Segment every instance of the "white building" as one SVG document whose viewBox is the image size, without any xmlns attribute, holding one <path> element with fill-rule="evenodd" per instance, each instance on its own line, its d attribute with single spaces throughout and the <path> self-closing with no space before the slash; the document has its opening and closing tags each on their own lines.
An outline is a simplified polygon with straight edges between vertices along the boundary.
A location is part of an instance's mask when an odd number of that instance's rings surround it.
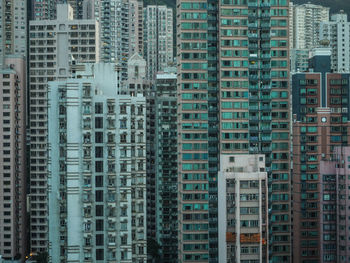
<svg viewBox="0 0 350 263">
<path fill-rule="evenodd" d="M 267 196 L 267 174 L 265 171 L 265 155 L 251 155 L 243 154 L 241 155 L 220 155 L 220 171 L 218 177 L 218 194 L 218 212 L 219 262 L 237 263 L 242 262 L 268 262 L 267 230 L 268 225 L 267 220 L 268 216 L 267 211 L 268 194 Z"/>
<path fill-rule="evenodd" d="M 113 64 L 79 64 L 71 66 L 77 77 L 61 81 L 50 82 L 49 89 L 48 129 L 49 141 L 48 187 L 49 191 L 49 234 L 50 246 L 49 252 L 51 262 L 96 262 L 145 263 L 147 253 L 146 242 L 146 99 L 142 95 L 134 96 L 117 94 L 117 67 Z"/>
<path fill-rule="evenodd" d="M 162 71 L 173 63 L 174 59 L 173 50 L 173 10 L 165 6 L 148 5 L 144 10 L 144 52 L 147 63 L 147 76 L 149 80 L 154 81 L 158 71 Z"/>
<path fill-rule="evenodd" d="M 27 0 L 4 0 L 0 2 L 0 65 L 3 65 L 4 56 L 8 54 L 16 54 L 21 55 L 26 57 L 27 49 Z"/>
<path fill-rule="evenodd" d="M 320 23 L 329 21 L 329 7 L 325 7 L 308 3 L 309 4 L 295 5 L 293 7 L 293 22 L 289 24 L 293 27 L 293 44 L 292 48 L 301 49 L 310 49 L 318 46 L 319 42 L 319 31 Z"/>
<path fill-rule="evenodd" d="M 31 248 L 33 252 L 47 251 L 48 247 L 48 227 L 47 170 L 47 82 L 55 80 L 61 80 L 71 76 L 69 65 L 73 60 L 81 62 L 95 62 L 99 56 L 99 40 L 98 23 L 93 20 L 73 20 L 73 9 L 68 5 L 64 4 L 57 6 L 57 20 L 50 20 L 30 21 L 29 28 L 30 39 L 29 46 L 29 106 L 30 112 L 29 116 L 30 144 L 30 210 Z"/>
<path fill-rule="evenodd" d="M 343 73 L 346 72 L 350 72 L 350 23 L 346 14 L 342 11 L 341 13 L 337 14 L 331 16 L 331 21 L 327 22 L 322 22 L 320 26 L 320 39 L 324 45 L 328 45 L 332 49 L 331 62 L 331 69 L 335 72 Z"/>
</svg>

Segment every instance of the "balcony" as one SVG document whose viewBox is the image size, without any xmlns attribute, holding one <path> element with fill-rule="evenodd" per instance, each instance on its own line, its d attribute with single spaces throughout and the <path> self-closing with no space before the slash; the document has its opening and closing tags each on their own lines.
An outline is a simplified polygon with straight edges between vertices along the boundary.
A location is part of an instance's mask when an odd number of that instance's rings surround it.
<svg viewBox="0 0 350 263">
<path fill-rule="evenodd" d="M 248 47 L 250 51 L 256 51 L 258 48 L 258 44 L 254 43 L 249 43 Z"/>
<path fill-rule="evenodd" d="M 261 75 L 261 80 L 264 81 L 270 81 L 271 79 L 271 75 L 269 74 L 265 74 Z"/>
<path fill-rule="evenodd" d="M 261 69 L 266 70 L 270 70 L 271 69 L 271 65 L 269 64 L 261 64 Z"/>
<path fill-rule="evenodd" d="M 252 142 L 258 142 L 259 138 L 256 136 L 252 136 L 248 139 Z"/>
<path fill-rule="evenodd" d="M 261 116 L 261 120 L 264 121 L 271 121 L 272 119 L 272 117 L 270 116 Z"/>
<path fill-rule="evenodd" d="M 267 90 L 271 90 L 271 86 L 269 85 L 264 85 L 260 87 L 262 88 L 260 89 Z"/>
<path fill-rule="evenodd" d="M 252 91 L 257 91 L 259 89 L 258 85 L 249 85 L 249 90 Z"/>
<path fill-rule="evenodd" d="M 261 19 L 265 20 L 270 19 L 270 13 L 268 12 L 263 13 L 261 15 Z"/>
<path fill-rule="evenodd" d="M 262 136 L 261 139 L 261 141 L 266 142 L 272 141 L 271 140 L 271 136 Z"/>
<path fill-rule="evenodd" d="M 264 29 L 270 28 L 271 26 L 269 22 L 264 22 L 260 24 L 260 27 Z"/>
<path fill-rule="evenodd" d="M 248 29 L 257 29 L 258 28 L 258 24 L 256 23 L 249 23 L 248 25 Z"/>
<path fill-rule="evenodd" d="M 249 110 L 252 111 L 258 111 L 259 109 L 260 108 L 256 105 L 252 106 L 249 106 Z"/>
<path fill-rule="evenodd" d="M 259 117 L 257 116 L 249 116 L 249 121 L 256 122 L 260 121 L 259 120 Z"/>
<path fill-rule="evenodd" d="M 269 54 L 261 54 L 260 58 L 263 59 L 271 59 L 271 55 Z"/>
<path fill-rule="evenodd" d="M 266 40 L 270 39 L 270 34 L 268 33 L 264 33 L 262 34 L 261 35 L 261 39 Z"/>
<path fill-rule="evenodd" d="M 258 101 L 259 97 L 258 99 L 258 95 L 250 95 L 249 97 L 249 101 Z"/>
<path fill-rule="evenodd" d="M 249 77 L 249 81 L 254 81 L 254 82 L 258 81 L 258 75 L 256 74 L 250 74 Z"/>
<path fill-rule="evenodd" d="M 268 43 L 264 43 L 266 44 L 262 44 L 261 47 L 262 49 L 267 50 L 265 49 L 270 49 L 271 47 L 272 46 Z"/>
<path fill-rule="evenodd" d="M 259 129 L 261 129 L 261 131 L 267 132 L 271 132 L 271 130 L 272 130 L 270 126 L 263 126 Z"/>
<path fill-rule="evenodd" d="M 260 3 L 260 7 L 264 9 L 265 8 L 270 8 L 271 4 L 270 6 L 270 3 Z"/>
<path fill-rule="evenodd" d="M 260 110 L 265 111 L 271 111 L 271 106 L 269 105 L 264 105 L 260 107 Z"/>
<path fill-rule="evenodd" d="M 271 96 L 267 95 L 263 95 L 259 98 L 262 100 L 271 100 Z"/>
<path fill-rule="evenodd" d="M 248 39 L 257 39 L 258 38 L 258 34 L 256 33 L 249 33 L 248 35 Z"/>
<path fill-rule="evenodd" d="M 258 147 L 249 147 L 249 152 L 254 152 L 252 153 L 257 152 L 258 152 Z"/>
<path fill-rule="evenodd" d="M 257 70 L 258 68 L 258 64 L 256 63 L 254 64 L 249 64 L 248 68 L 250 69 L 254 69 Z"/>
<path fill-rule="evenodd" d="M 255 131 L 255 132 L 259 130 L 258 126 L 249 126 L 249 131 L 251 132 Z"/>
<path fill-rule="evenodd" d="M 272 151 L 272 147 L 262 147 L 262 152 L 266 152 L 264 153 L 268 152 L 271 152 Z"/>
<path fill-rule="evenodd" d="M 254 9 L 258 8 L 258 4 L 256 3 L 252 3 L 248 2 L 248 8 L 253 9 Z"/>
</svg>

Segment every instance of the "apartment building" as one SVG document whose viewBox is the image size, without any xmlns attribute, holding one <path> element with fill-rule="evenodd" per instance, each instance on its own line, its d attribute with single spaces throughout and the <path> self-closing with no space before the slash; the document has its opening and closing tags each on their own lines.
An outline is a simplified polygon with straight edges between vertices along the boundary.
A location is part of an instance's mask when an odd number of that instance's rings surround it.
<svg viewBox="0 0 350 263">
<path fill-rule="evenodd" d="M 94 12 L 94 17 L 100 24 L 101 28 L 100 33 L 101 61 L 117 63 L 121 68 L 121 75 L 122 81 L 127 81 L 127 62 L 131 54 L 129 54 L 130 43 L 129 28 L 130 24 L 129 23 L 130 16 L 129 1 L 125 0 L 101 0 L 95 1 Z"/>
<path fill-rule="evenodd" d="M 221 193 L 218 198 L 219 218 L 219 262 L 226 262 L 230 263 L 241 262 L 268 262 L 268 238 L 267 234 L 268 230 L 268 199 L 268 193 L 267 174 L 265 171 L 265 155 L 243 155 L 222 155 L 218 180 L 218 191 Z"/>
<path fill-rule="evenodd" d="M 218 196 L 217 179 L 221 154 L 265 154 L 266 169 L 269 180 L 269 241 L 269 262 L 290 262 L 291 258 L 290 169 L 289 165 L 290 133 L 289 98 L 289 35 L 288 31 L 289 1 L 284 0 L 267 2 L 263 1 L 197 1 L 180 0 L 177 5 L 178 22 L 177 26 L 178 64 L 178 142 L 179 149 L 178 170 L 179 190 L 179 244 L 179 262 L 218 262 Z M 203 224 L 203 228 L 195 228 Z M 184 201 L 184 196 L 190 197 Z"/>
<path fill-rule="evenodd" d="M 339 161 L 334 157 L 343 151 L 343 147 L 348 145 L 349 138 L 349 74 L 331 73 L 331 50 L 327 48 L 318 48 L 313 51 L 310 72 L 300 73 L 292 75 L 293 91 L 293 199 L 293 262 L 348 262 L 348 249 L 343 236 L 347 233 L 345 228 L 347 221 L 344 217 L 348 209 L 344 199 L 347 190 L 345 188 L 348 183 L 344 176 L 347 171 L 343 163 L 335 167 L 335 163 Z M 343 246 L 340 250 L 338 246 Z"/>
<path fill-rule="evenodd" d="M 293 40 L 294 46 L 291 48 L 302 49 L 310 49 L 318 47 L 319 43 L 320 25 L 321 22 L 329 22 L 329 12 L 330 8 L 319 5 L 316 5 L 309 3 L 306 4 L 296 5 L 293 6 Z"/>
<path fill-rule="evenodd" d="M 350 71 L 350 23 L 346 14 L 343 11 L 337 14 L 331 16 L 331 21 L 323 22 L 320 25 L 320 39 L 324 45 L 328 46 L 332 49 L 331 62 L 331 71 L 341 73 L 347 72 L 348 74 Z"/>
<path fill-rule="evenodd" d="M 18 54 L 26 57 L 27 49 L 27 1 L 23 0 L 6 0 L 6 1 L 0 1 L 0 65 L 2 65 L 4 61 L 5 56 L 9 54 Z"/>
<path fill-rule="evenodd" d="M 323 190 L 320 197 L 319 205 L 322 211 L 324 223 L 320 229 L 320 234 L 323 238 L 323 245 L 320 251 L 322 255 L 321 261 L 326 262 L 348 262 L 350 259 L 349 246 L 350 248 L 350 242 L 348 238 L 349 234 L 349 199 L 347 198 L 349 195 L 349 188 L 350 148 L 347 146 L 339 146 L 334 148 L 332 153 L 333 155 L 331 160 L 322 159 L 320 163 L 320 183 Z"/>
<path fill-rule="evenodd" d="M 152 5 L 148 5 L 144 10 L 144 56 L 147 62 L 147 76 L 149 80 L 154 81 L 158 71 L 163 71 L 167 67 L 171 66 L 174 61 L 173 46 L 174 46 L 173 35 L 173 10 L 165 6 Z"/>
<path fill-rule="evenodd" d="M 129 36 L 130 40 L 129 47 L 129 52 L 130 56 L 135 55 L 133 54 L 137 53 L 142 56 L 144 51 L 143 34 L 143 1 L 137 0 L 130 0 L 129 3 L 129 10 L 130 14 L 129 23 Z"/>
<path fill-rule="evenodd" d="M 70 69 L 75 72 L 75 77 L 49 83 L 48 132 L 49 136 L 48 193 L 50 209 L 49 218 L 50 262 L 130 262 L 145 263 L 147 253 L 146 238 L 146 99 L 142 96 L 118 95 L 117 86 L 117 67 L 113 64 L 76 64 Z"/>
<path fill-rule="evenodd" d="M 57 0 L 43 0 L 39 1 L 35 0 L 31 0 L 31 19 L 34 20 L 48 20 L 55 19 L 56 17 L 56 6 L 58 2 Z"/>
<path fill-rule="evenodd" d="M 47 168 L 48 164 L 47 125 L 47 87 L 49 81 L 62 80 L 71 76 L 72 72 L 69 67 L 70 62 L 95 62 L 99 57 L 99 38 L 98 23 L 93 20 L 73 20 L 73 9 L 67 4 L 57 5 L 57 20 L 50 20 L 30 21 L 29 28 L 29 109 L 30 163 L 30 191 L 29 195 L 30 201 L 30 244 L 32 252 L 47 251 L 48 247 L 48 190 L 47 185 L 48 173 Z"/>
<path fill-rule="evenodd" d="M 178 157 L 177 140 L 177 84 L 176 68 L 172 68 L 156 74 L 155 123 L 155 155 L 156 157 L 155 162 L 156 206 L 155 210 L 156 214 L 156 240 L 160 247 L 161 262 L 168 263 L 174 263 L 178 262 L 178 255 L 177 251 L 178 241 L 178 206 L 177 201 L 178 195 L 177 172 L 177 161 Z"/>
<path fill-rule="evenodd" d="M 0 148 L 0 205 L 1 209 L 0 218 L 0 253 L 4 260 L 23 259 L 27 253 L 27 216 L 26 205 L 27 183 L 26 150 L 26 80 L 26 61 L 24 57 L 20 55 L 7 55 L 4 60 L 4 64 L 0 71 L 0 95 L 1 99 L 0 116 L 0 121 L 1 125 L 0 134 L 1 141 Z"/>
</svg>

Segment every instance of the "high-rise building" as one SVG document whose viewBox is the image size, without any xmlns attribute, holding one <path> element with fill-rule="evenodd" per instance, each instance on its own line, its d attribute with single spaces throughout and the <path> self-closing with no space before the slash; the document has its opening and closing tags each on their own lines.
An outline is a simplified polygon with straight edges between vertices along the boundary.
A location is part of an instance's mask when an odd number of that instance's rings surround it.
<svg viewBox="0 0 350 263">
<path fill-rule="evenodd" d="M 1 128 L 0 133 L 1 142 L 0 147 L 0 187 L 1 191 L 0 196 L 0 254 L 4 260 L 8 260 L 19 259 L 23 260 L 27 252 L 27 217 L 26 204 L 27 182 L 26 151 L 26 61 L 24 57 L 20 55 L 9 55 L 5 57 L 3 68 L 0 69 L 0 94 L 1 98 L 0 117 Z"/>
<path fill-rule="evenodd" d="M 27 50 L 27 0 L 6 0 L 0 2 L 0 65 L 2 65 L 4 61 L 4 57 L 8 54 L 17 54 L 21 55 L 26 56 Z"/>
<path fill-rule="evenodd" d="M 245 153 L 256 154 L 265 154 L 266 169 L 268 173 L 269 191 L 269 257 L 271 262 L 291 262 L 291 234 L 289 144 L 290 129 L 289 102 L 289 52 L 288 13 L 289 1 L 285 0 L 267 2 L 263 1 L 223 1 L 219 2 L 212 0 L 190 2 L 185 0 L 181 0 L 178 4 L 177 14 L 179 18 L 177 28 L 178 44 L 178 145 L 179 157 L 178 161 L 179 199 L 179 261 L 218 262 L 218 213 L 217 200 L 218 196 L 217 179 L 221 154 Z"/>
<path fill-rule="evenodd" d="M 47 181 L 48 177 L 47 164 L 47 153 L 48 149 L 47 140 L 47 83 L 50 81 L 65 79 L 75 72 L 70 70 L 69 65 L 72 61 L 81 62 L 89 62 L 93 63 L 99 58 L 99 50 L 98 45 L 99 41 L 98 24 L 93 20 L 73 20 L 73 9 L 67 4 L 57 5 L 57 20 L 52 20 L 30 21 L 29 64 L 29 95 L 30 159 L 30 219 L 31 247 L 32 251 L 47 251 L 48 247 L 48 204 Z"/>
<path fill-rule="evenodd" d="M 178 195 L 177 172 L 177 161 L 178 157 L 177 140 L 177 84 L 176 68 L 172 68 L 176 70 L 166 69 L 166 71 L 160 72 L 156 75 L 155 120 L 155 178 L 156 192 L 155 196 L 156 230 L 156 240 L 160 248 L 161 262 L 168 263 L 174 263 L 178 262 L 177 244 L 178 228 L 178 208 L 177 199 Z"/>
<path fill-rule="evenodd" d="M 316 5 L 308 3 L 307 4 L 297 5 L 293 5 L 293 23 L 290 24 L 293 25 L 293 44 L 292 48 L 301 49 L 311 49 L 319 46 L 319 38 L 320 22 L 329 22 L 329 7 L 324 7 L 320 5 Z"/>
<path fill-rule="evenodd" d="M 303 72 L 308 71 L 309 67 L 309 59 L 310 53 L 311 53 L 309 49 L 291 49 L 290 52 L 290 61 L 291 67 L 290 65 L 291 71 L 292 72 Z"/>
<path fill-rule="evenodd" d="M 268 262 L 268 230 L 267 226 L 268 211 L 267 207 L 268 203 L 268 193 L 267 174 L 265 171 L 265 155 L 252 155 L 243 154 L 239 155 L 221 155 L 220 171 L 218 178 L 218 190 L 220 194 L 218 197 L 219 241 L 219 262 Z"/>
<path fill-rule="evenodd" d="M 342 173 L 335 172 L 334 164 L 337 160 L 334 156 L 336 147 L 348 146 L 349 140 L 350 117 L 349 106 L 349 80 L 350 74 L 331 73 L 331 50 L 327 48 L 320 48 L 313 51 L 314 55 L 310 62 L 310 72 L 297 73 L 292 76 L 293 106 L 293 206 L 293 262 L 347 262 L 349 259 L 347 242 L 348 220 L 344 217 L 348 209 L 345 193 L 348 186 L 348 178 L 345 179 L 343 174 L 345 167 L 343 162 L 338 168 L 342 168 Z M 340 258 L 345 255 L 345 259 Z M 339 251 L 338 246 L 342 247 Z"/>
<path fill-rule="evenodd" d="M 49 214 L 49 232 L 50 248 L 49 253 L 53 263 L 58 257 L 62 262 L 85 261 L 96 262 L 139 262 L 146 263 L 146 139 L 146 99 L 142 95 L 134 96 L 117 94 L 117 66 L 113 64 L 76 64 L 70 69 L 75 72 L 75 78 L 49 83 L 48 131 L 49 135 L 49 162 L 48 167 L 49 177 L 48 181 L 50 209 Z"/>
<path fill-rule="evenodd" d="M 137 53 L 142 56 L 143 56 L 143 48 L 144 50 L 143 43 L 143 1 L 137 0 L 129 0 L 129 53 L 130 57 L 136 53 Z"/>
<path fill-rule="evenodd" d="M 67 0 L 67 2 L 73 9 L 74 13 L 73 17 L 75 18 L 73 19 L 83 19 L 83 8 L 84 0 Z"/>
<path fill-rule="evenodd" d="M 39 0 L 41 1 L 34 0 L 30 0 L 31 2 L 31 19 L 34 20 L 46 20 L 55 19 L 56 15 L 56 6 L 58 2 L 58 0 Z"/>
<path fill-rule="evenodd" d="M 129 7 L 129 1 L 125 0 L 99 0 L 95 1 L 94 16 L 96 20 L 100 22 L 100 31 L 101 61 L 106 62 L 111 62 L 119 64 L 121 69 L 121 81 L 127 81 L 127 62 L 130 56 L 129 51 L 129 16 L 130 12 Z"/>
<path fill-rule="evenodd" d="M 173 41 L 173 10 L 165 6 L 152 5 L 148 5 L 144 10 L 144 56 L 147 62 L 147 76 L 149 80 L 154 81 L 158 71 L 163 71 L 167 67 L 168 67 L 174 62 L 173 51 L 174 42 Z"/>
<path fill-rule="evenodd" d="M 345 72 L 350 72 L 350 23 L 347 16 L 348 15 L 343 12 L 331 16 L 331 21 L 323 22 L 320 25 L 320 39 L 324 45 L 328 45 L 332 49 L 331 62 L 331 70 L 334 72 L 344 73 Z"/>
<path fill-rule="evenodd" d="M 323 258 L 320 259 L 321 262 L 349 262 L 350 258 L 350 251 L 349 253 L 350 241 L 348 238 L 350 234 L 350 229 L 349 218 L 350 214 L 349 209 L 350 201 L 347 197 L 349 196 L 350 176 L 349 170 L 350 166 L 350 146 L 338 146 L 333 149 L 332 155 L 332 159 L 328 160 L 325 159 L 320 161 L 320 184 L 323 190 L 318 204 L 322 210 L 322 215 L 325 222 L 320 229 L 320 233 L 323 238 L 323 244 L 321 249 Z"/>
</svg>

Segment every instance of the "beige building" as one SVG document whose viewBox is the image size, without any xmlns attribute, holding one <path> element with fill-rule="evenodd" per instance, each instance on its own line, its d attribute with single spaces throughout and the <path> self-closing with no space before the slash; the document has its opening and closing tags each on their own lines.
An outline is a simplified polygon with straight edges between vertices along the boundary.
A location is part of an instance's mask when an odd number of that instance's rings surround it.
<svg viewBox="0 0 350 263">
<path fill-rule="evenodd" d="M 293 23 L 291 23 L 292 27 L 291 31 L 293 31 L 293 44 L 292 48 L 301 49 L 309 49 L 317 47 L 319 43 L 319 38 L 320 22 L 329 22 L 329 7 L 324 7 L 320 5 L 309 4 L 295 5 L 293 7 Z"/>
<path fill-rule="evenodd" d="M 5 57 L 4 65 L 0 72 L 0 96 L 2 101 L 0 109 L 0 121 L 1 125 L 0 134 L 1 141 L 0 148 L 0 212 L 0 255 L 5 259 L 13 259 L 20 254 L 23 260 L 27 251 L 27 242 L 26 197 L 27 180 L 26 157 L 26 65 L 24 57 L 19 55 L 10 55 Z"/>
<path fill-rule="evenodd" d="M 267 230 L 268 222 L 268 216 L 267 209 L 268 205 L 267 184 L 267 174 L 265 171 L 265 155 L 244 155 L 221 155 L 221 159 L 220 170 L 218 178 L 218 192 L 220 192 L 218 199 L 219 243 L 219 262 L 235 263 L 242 262 L 268 262 Z"/>
<path fill-rule="evenodd" d="M 30 84 L 29 91 L 30 113 L 29 117 L 30 137 L 30 204 L 31 249 L 34 251 L 47 251 L 48 243 L 48 221 L 47 178 L 48 174 L 47 167 L 47 89 L 49 81 L 65 79 L 76 74 L 69 70 L 69 64 L 76 62 L 95 62 L 99 56 L 99 38 L 98 23 L 94 20 L 73 20 L 73 10 L 69 5 L 63 4 L 57 6 L 57 20 L 30 21 L 29 64 L 29 80 Z"/>
</svg>

